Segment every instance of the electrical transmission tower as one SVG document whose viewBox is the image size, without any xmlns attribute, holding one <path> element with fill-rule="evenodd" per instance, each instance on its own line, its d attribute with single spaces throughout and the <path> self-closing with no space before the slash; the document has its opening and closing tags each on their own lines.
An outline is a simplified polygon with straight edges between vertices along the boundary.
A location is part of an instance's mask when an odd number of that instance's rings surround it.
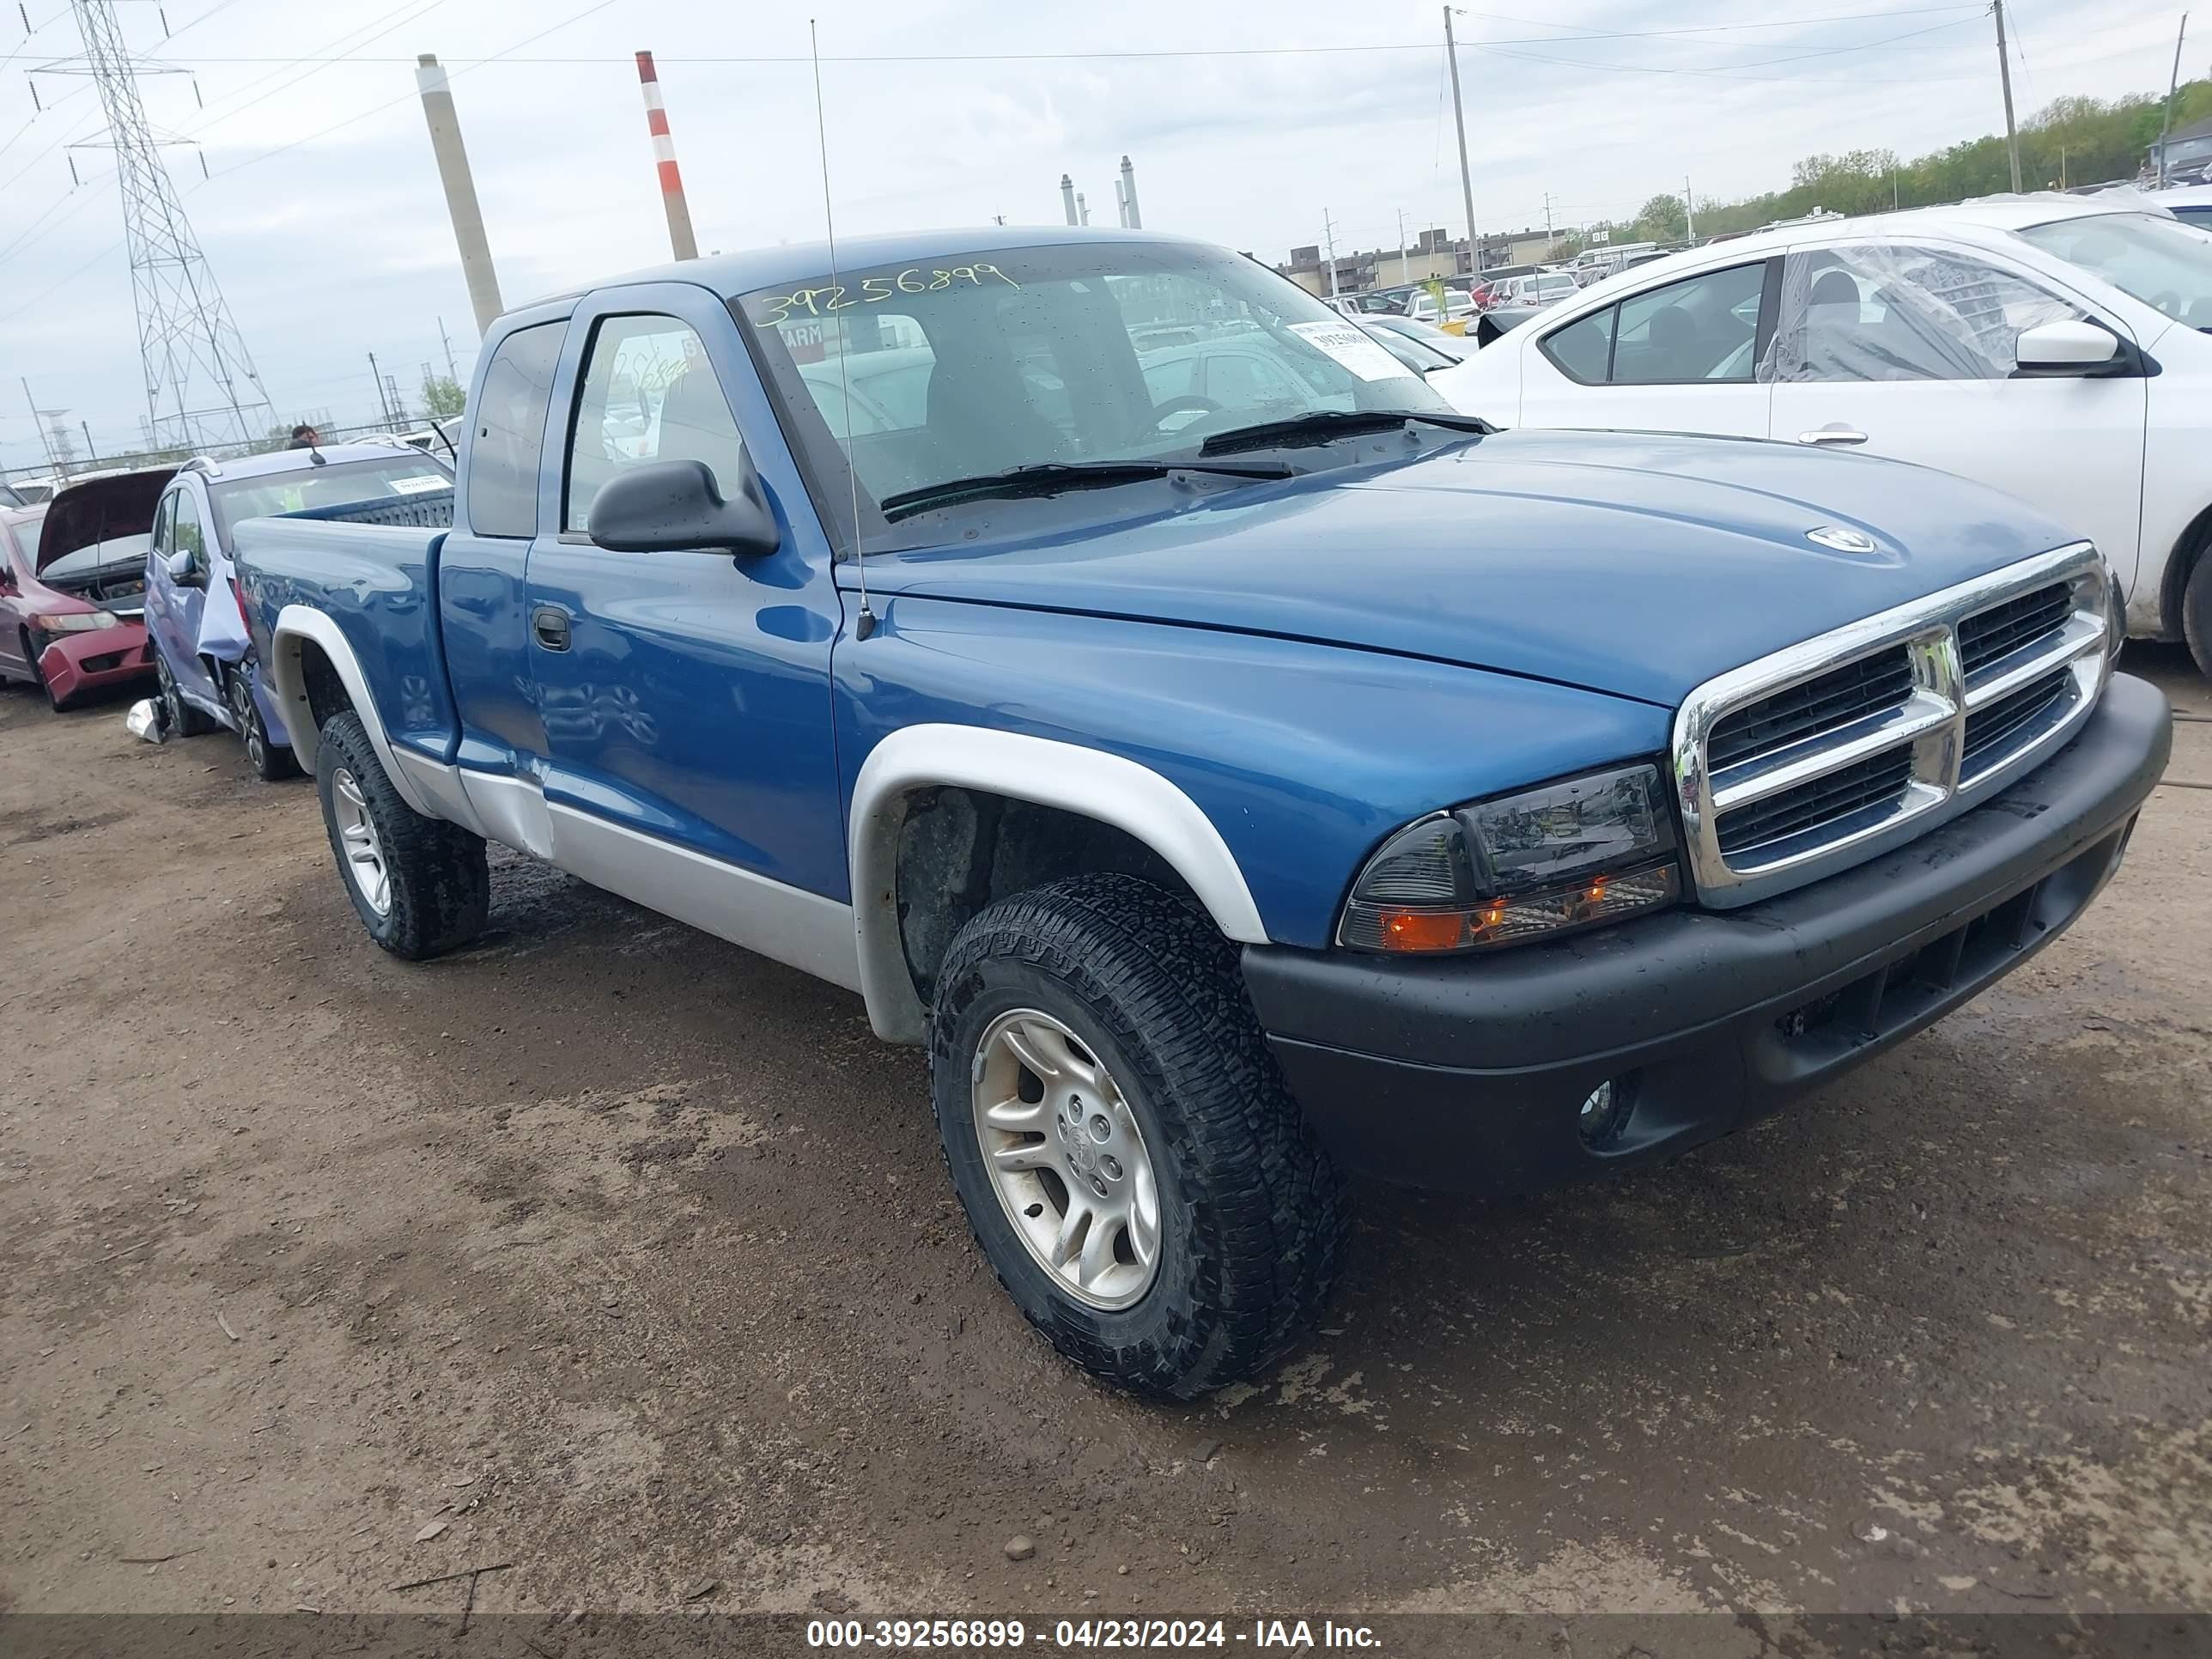
<svg viewBox="0 0 2212 1659">
<path fill-rule="evenodd" d="M 193 449 L 261 440 L 268 432 L 275 414 L 241 337 L 191 228 L 159 150 L 187 141 L 159 134 L 148 120 L 137 83 L 141 74 L 174 73 L 170 66 L 131 52 L 124 41 L 113 0 L 71 0 L 83 50 L 78 56 L 40 66 L 38 72 L 93 76 L 108 126 L 103 136 L 74 147 L 112 149 L 122 200 L 151 437 L 158 446 Z"/>
</svg>

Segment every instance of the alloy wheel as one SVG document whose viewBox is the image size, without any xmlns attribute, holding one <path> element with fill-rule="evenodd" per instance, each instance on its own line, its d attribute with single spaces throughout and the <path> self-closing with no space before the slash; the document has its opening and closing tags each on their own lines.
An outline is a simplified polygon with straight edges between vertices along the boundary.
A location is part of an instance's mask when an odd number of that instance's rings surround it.
<svg viewBox="0 0 2212 1659">
<path fill-rule="evenodd" d="M 1144 1296 L 1158 1273 L 1161 1237 L 1160 1201 L 1154 1168 L 1139 1123 L 1125 1096 L 1104 1064 L 1061 1021 L 1033 1008 L 1002 1014 L 983 1032 L 971 1070 L 973 1115 L 985 1167 L 1010 1223 L 1031 1255 L 1065 1292 L 1097 1309 L 1128 1307 Z"/>
<path fill-rule="evenodd" d="M 389 913 L 392 901 L 391 876 L 380 839 L 358 781 L 349 769 L 341 767 L 332 775 L 332 799 L 341 843 L 349 878 L 371 912 L 380 918 Z"/>
</svg>

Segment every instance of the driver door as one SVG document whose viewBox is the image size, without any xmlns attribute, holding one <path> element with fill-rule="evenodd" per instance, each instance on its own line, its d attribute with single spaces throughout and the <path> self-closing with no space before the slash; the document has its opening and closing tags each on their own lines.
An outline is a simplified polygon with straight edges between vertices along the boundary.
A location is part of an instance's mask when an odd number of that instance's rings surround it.
<svg viewBox="0 0 2212 1659">
<path fill-rule="evenodd" d="M 563 866 L 651 904 L 667 884 L 716 884 L 699 857 L 789 889 L 843 902 L 850 891 L 831 725 L 830 648 L 843 620 L 827 545 L 730 315 L 706 289 L 670 283 L 595 294 L 574 313 L 557 377 L 535 538 L 527 555 L 526 624 L 545 732 L 544 796 Z M 721 551 L 620 552 L 598 546 L 589 534 L 591 501 L 600 487 L 630 467 L 684 459 L 706 463 L 726 493 L 736 489 L 740 457 L 749 453 L 782 533 L 776 552 L 740 561 Z M 715 930 L 778 955 L 774 941 Z"/>
</svg>

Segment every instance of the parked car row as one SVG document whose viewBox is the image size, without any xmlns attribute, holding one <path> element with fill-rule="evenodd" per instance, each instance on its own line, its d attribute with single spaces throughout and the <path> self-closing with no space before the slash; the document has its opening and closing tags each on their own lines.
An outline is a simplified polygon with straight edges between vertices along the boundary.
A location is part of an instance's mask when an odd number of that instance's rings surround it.
<svg viewBox="0 0 2212 1659">
<path fill-rule="evenodd" d="M 296 775 L 287 731 L 262 681 L 250 641 L 231 550 L 234 526 L 246 518 L 337 505 L 450 497 L 452 472 L 432 455 L 401 444 L 358 444 L 274 452 L 219 463 L 207 460 L 106 474 L 65 485 L 47 502 L 0 515 L 0 675 L 34 684 L 58 712 L 94 690 L 151 679 L 157 690 L 165 734 L 191 737 L 224 728 L 238 735 L 256 772 L 269 781 Z"/>
</svg>

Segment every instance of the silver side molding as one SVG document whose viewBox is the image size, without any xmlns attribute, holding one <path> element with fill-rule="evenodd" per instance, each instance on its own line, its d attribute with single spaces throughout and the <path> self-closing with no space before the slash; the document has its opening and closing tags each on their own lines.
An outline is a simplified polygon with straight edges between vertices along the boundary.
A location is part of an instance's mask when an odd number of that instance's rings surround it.
<svg viewBox="0 0 2212 1659">
<path fill-rule="evenodd" d="M 542 807 L 551 828 L 551 862 L 572 875 L 728 941 L 853 991 L 862 989 L 852 907 L 774 880 L 558 803 Z"/>
</svg>

